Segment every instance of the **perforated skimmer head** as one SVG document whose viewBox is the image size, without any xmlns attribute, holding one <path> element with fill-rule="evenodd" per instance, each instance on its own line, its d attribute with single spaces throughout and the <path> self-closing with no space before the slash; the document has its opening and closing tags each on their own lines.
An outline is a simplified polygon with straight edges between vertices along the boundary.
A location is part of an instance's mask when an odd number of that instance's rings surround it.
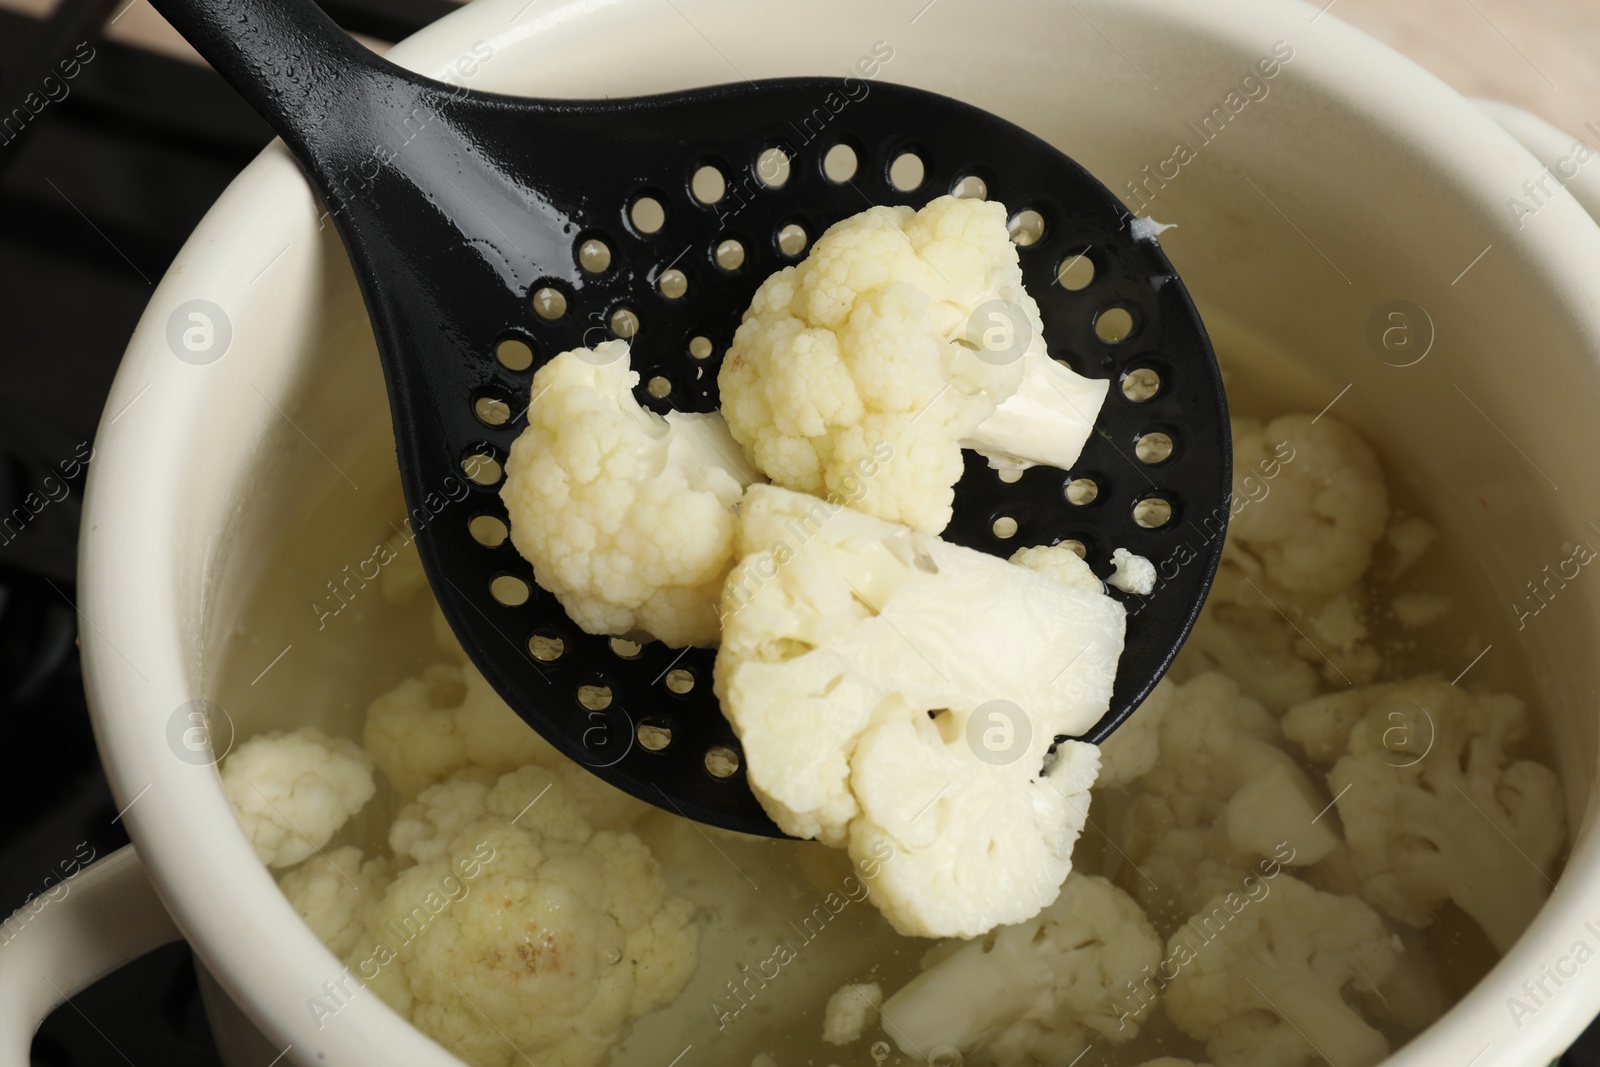
<svg viewBox="0 0 1600 1067">
<path fill-rule="evenodd" d="M 1218 563 L 1231 483 L 1229 424 L 1219 371 L 1194 306 L 1161 249 L 1108 190 L 1068 157 L 1028 132 L 973 107 L 912 88 L 829 78 L 790 78 L 616 101 L 523 100 L 464 90 L 404 72 L 357 45 L 306 0 L 156 0 L 156 5 L 282 134 L 321 196 L 347 247 L 369 311 L 386 375 L 406 502 L 433 591 L 472 662 L 518 713 L 563 751 L 624 791 L 688 817 L 750 833 L 777 834 L 747 786 L 738 743 L 711 690 L 713 654 L 581 633 L 510 544 L 498 490 L 508 449 L 521 430 L 534 368 L 560 351 L 620 336 L 631 338 L 642 402 L 655 411 L 717 409 L 717 366 L 759 282 L 799 258 L 828 225 L 878 204 L 920 205 L 951 190 L 1007 204 L 1028 290 L 1038 302 L 1050 354 L 1084 375 L 1114 382 L 1093 435 L 1073 471 L 1037 466 L 1008 482 L 971 451 L 946 539 L 995 554 L 1066 539 L 1079 544 L 1096 575 L 1110 576 L 1112 548 L 1123 547 L 1158 563 L 1158 589 L 1146 598 L 1110 591 L 1129 606 L 1127 636 L 1110 711 L 1084 739 L 1100 741 L 1144 698 L 1188 634 Z M 472 491 L 458 504 L 448 491 L 466 476 Z"/>
</svg>

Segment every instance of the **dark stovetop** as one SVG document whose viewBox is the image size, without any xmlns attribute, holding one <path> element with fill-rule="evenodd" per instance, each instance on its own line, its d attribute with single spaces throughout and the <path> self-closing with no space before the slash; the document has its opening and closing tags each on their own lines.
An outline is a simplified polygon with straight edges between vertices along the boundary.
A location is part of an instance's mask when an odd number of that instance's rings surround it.
<svg viewBox="0 0 1600 1067">
<path fill-rule="evenodd" d="M 112 0 L 66 0 L 47 23 L 0 11 L 0 369 L 0 812 L 0 916 L 19 906 L 74 857 L 105 855 L 127 842 L 97 758 L 87 716 L 77 658 L 74 561 L 82 474 L 62 480 L 62 464 L 86 453 L 121 353 L 149 294 L 187 235 L 230 179 L 270 138 L 265 125 L 208 69 L 99 38 L 96 27 L 112 14 Z M 219 1063 L 200 1004 L 190 953 L 180 943 L 159 950 L 83 992 L 46 1020 L 33 1046 L 35 1067 L 162 1064 L 168 1067 L 210 1067 Z M 448 0 L 327 0 L 323 5 L 346 28 L 382 40 L 397 40 L 452 9 Z M 94 59 L 82 65 L 65 98 L 47 104 L 17 132 L 3 121 L 82 40 L 92 43 Z M 1600 1027 L 1593 1027 L 1562 1061 L 1564 1067 L 1600 1066 Z M 49 502 L 36 495 L 26 521 L 3 519 L 43 488 Z"/>
</svg>

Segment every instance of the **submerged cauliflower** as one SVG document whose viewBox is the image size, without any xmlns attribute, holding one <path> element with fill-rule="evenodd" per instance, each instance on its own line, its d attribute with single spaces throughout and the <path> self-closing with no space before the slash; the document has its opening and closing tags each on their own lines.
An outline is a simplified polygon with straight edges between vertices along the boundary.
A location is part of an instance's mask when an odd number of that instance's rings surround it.
<svg viewBox="0 0 1600 1067">
<path fill-rule="evenodd" d="M 1560 783 L 1552 769 L 1534 761 L 1513 759 L 1507 750 L 1527 735 L 1526 705 L 1514 696 L 1470 693 L 1443 681 L 1425 679 L 1325 696 L 1290 710 L 1284 721 L 1285 732 L 1321 762 L 1335 762 L 1327 777 L 1345 827 L 1351 865 L 1365 897 L 1388 915 L 1417 926 L 1426 926 L 1444 901 L 1452 900 L 1477 923 L 1502 954 L 1529 924 L 1549 893 L 1555 862 L 1566 836 Z"/>
<path fill-rule="evenodd" d="M 408 799 L 470 764 L 501 774 L 544 758 L 552 749 L 548 742 L 512 711 L 472 665 L 437 664 L 376 698 L 368 708 L 363 737 L 364 746 L 396 791 Z"/>
<path fill-rule="evenodd" d="M 1374 545 L 1384 536 L 1389 510 L 1387 491 L 1377 457 L 1358 434 L 1333 417 L 1285 415 L 1265 424 L 1249 418 L 1233 421 L 1234 461 L 1236 469 L 1246 472 L 1283 454 L 1278 446 L 1287 441 L 1290 459 L 1283 460 L 1268 494 L 1238 511 L 1229 525 L 1229 543 L 1259 560 L 1269 581 L 1293 593 L 1332 594 L 1352 585 L 1367 570 Z"/>
<path fill-rule="evenodd" d="M 1345 996 L 1360 989 L 1372 990 L 1385 981 L 1397 967 L 1397 954 L 1380 917 L 1360 899 L 1321 892 L 1287 875 L 1279 875 L 1263 895 L 1220 894 L 1207 902 L 1169 941 L 1167 957 L 1174 972 L 1165 1000 L 1169 1017 L 1182 1031 L 1208 1042 L 1207 1053 L 1218 1067 L 1302 1067 L 1322 1058 L 1338 1067 L 1370 1067 L 1389 1053 L 1388 1040 L 1367 1022 Z"/>
<path fill-rule="evenodd" d="M 1214 670 L 1235 678 L 1248 694 L 1278 713 L 1318 692 L 1318 670 L 1334 685 L 1363 684 L 1372 680 L 1381 666 L 1380 655 L 1368 642 L 1366 598 L 1359 584 L 1384 533 L 1389 510 L 1387 488 L 1376 456 L 1360 436 L 1331 416 L 1284 415 L 1265 423 L 1244 417 L 1233 421 L 1235 464 L 1232 511 L 1225 547 L 1213 590 L 1174 669 L 1179 679 Z"/>
<path fill-rule="evenodd" d="M 738 563 L 724 591 L 724 630 L 714 681 L 724 711 L 743 742 L 750 786 L 785 832 L 848 848 L 855 862 L 892 855 L 871 880 L 873 900 L 901 933 L 922 936 L 976 936 L 1001 923 L 1025 920 L 1055 898 L 1087 813 L 1087 792 L 1099 760 L 1094 746 L 1064 741 L 1041 776 L 1054 737 L 1081 733 L 1106 711 L 1121 649 L 1124 613 L 1080 559 L 1062 547 L 1024 555 L 1054 577 L 777 487 L 756 486 L 741 507 Z"/>
<path fill-rule="evenodd" d="M 385 857 L 364 858 L 362 851 L 354 846 L 343 846 L 323 856 L 314 856 L 281 876 L 279 883 L 281 890 L 314 933 L 336 956 L 343 957 L 351 951 L 364 933 L 371 913 L 392 876 L 392 863 Z"/>
<path fill-rule="evenodd" d="M 351 967 L 389 1004 L 449 1050 L 476 1067 L 510 1067 L 528 1060 L 544 1067 L 591 1067 L 602 1062 L 633 1020 L 672 1001 L 685 986 L 697 962 L 697 936 L 688 899 L 669 895 L 651 851 L 632 833 L 594 830 L 557 773 L 532 765 L 498 778 L 473 770 L 426 790 L 398 821 L 390 844 L 403 868 L 372 910 L 368 931 L 350 954 Z"/>
<path fill-rule="evenodd" d="M 840 1045 L 850 1044 L 860 1039 L 870 1017 L 881 1009 L 883 1001 L 883 990 L 877 982 L 862 984 L 852 982 L 840 987 L 829 999 L 824 1009 L 823 1040 L 831 1044 Z"/>
<path fill-rule="evenodd" d="M 955 1050 L 968 1058 L 982 1049 L 985 1061 L 1004 1067 L 1026 1063 L 1068 1063 L 1093 1037 L 1119 1043 L 1138 1036 L 1139 1004 L 1127 990 L 1147 971 L 1158 966 L 1162 943 L 1138 906 L 1127 894 L 1099 876 L 1069 875 L 1056 901 L 1031 921 L 998 929 L 980 940 L 943 945 L 928 953 L 923 972 L 882 1005 L 887 1032 L 907 1055 L 936 1058 L 940 1050 Z"/>
<path fill-rule="evenodd" d="M 532 565 L 538 585 L 554 594 L 575 623 L 589 633 L 645 633 L 672 646 L 715 644 L 717 637 L 716 600 L 732 560 L 734 505 L 753 476 L 719 416 L 673 412 L 664 418 L 640 406 L 632 392 L 640 377 L 630 369 L 627 343 L 613 340 L 595 347 L 560 353 L 534 375 L 526 428 L 511 448 L 501 495 L 511 520 L 511 542 Z"/>
<path fill-rule="evenodd" d="M 374 700 L 368 708 L 363 740 L 375 763 L 399 795 L 409 798 L 469 767 L 498 775 L 535 763 L 561 776 L 569 793 L 581 803 L 591 823 L 609 828 L 623 827 L 648 810 L 648 806 L 597 777 L 564 756 L 509 708 L 471 663 L 437 664 Z"/>
<path fill-rule="evenodd" d="M 1048 356 L 1036 304 L 1025 290 L 1002 204 L 943 196 L 921 209 L 877 207 L 833 225 L 818 239 L 805 261 L 769 277 L 759 288 L 727 353 L 718 381 L 728 428 L 755 464 L 778 486 L 846 500 L 863 512 L 933 534 L 950 521 L 954 485 L 963 472 L 962 444 L 987 453 L 995 466 L 1070 465 L 1082 450 L 1110 383 L 1082 378 Z"/>
<path fill-rule="evenodd" d="M 1278 747 L 1279 725 L 1262 706 L 1243 694 L 1235 682 L 1210 673 L 1171 687 L 1158 708 L 1158 754 L 1151 769 L 1137 779 L 1138 792 L 1124 819 L 1124 850 L 1138 873 L 1130 883 L 1142 902 L 1167 928 L 1221 886 L 1237 882 L 1257 857 L 1274 857 L 1282 863 L 1303 866 L 1324 858 L 1340 844 L 1328 821 L 1318 818 L 1326 803 L 1288 753 Z"/>
<path fill-rule="evenodd" d="M 375 793 L 371 759 L 353 741 L 332 738 L 309 726 L 292 732 L 275 731 L 255 736 L 238 747 L 225 760 L 221 769 L 222 786 L 237 818 L 262 862 L 270 867 L 288 867 L 319 851 Z"/>
</svg>

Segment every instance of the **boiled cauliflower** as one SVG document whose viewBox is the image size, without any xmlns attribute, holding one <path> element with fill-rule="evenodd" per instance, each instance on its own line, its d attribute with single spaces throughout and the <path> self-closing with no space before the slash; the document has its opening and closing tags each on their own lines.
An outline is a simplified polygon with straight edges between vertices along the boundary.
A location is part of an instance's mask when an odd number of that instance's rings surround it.
<svg viewBox="0 0 1600 1067">
<path fill-rule="evenodd" d="M 344 845 L 323 856 L 315 856 L 280 876 L 279 883 L 281 890 L 314 933 L 336 956 L 343 957 L 353 950 L 365 931 L 370 914 L 392 876 L 392 863 L 385 857 L 364 858 L 360 848 Z"/>
<path fill-rule="evenodd" d="M 1255 899 L 1236 892 L 1213 897 L 1171 938 L 1166 956 L 1175 975 L 1167 986 L 1165 1002 L 1170 1019 L 1187 1034 L 1208 1041 L 1207 1052 L 1217 1067 L 1301 1067 L 1320 1057 L 1338 1067 L 1368 1067 L 1388 1055 L 1389 1043 L 1348 1001 L 1345 994 L 1385 982 L 1397 965 L 1396 952 L 1380 917 L 1360 899 L 1321 892 L 1287 875 L 1279 875 L 1266 894 Z"/>
<path fill-rule="evenodd" d="M 610 340 L 594 348 L 562 352 L 534 374 L 527 426 L 511 448 L 501 495 L 511 520 L 511 542 L 533 566 L 536 583 L 555 595 L 577 626 L 594 634 L 646 634 L 673 646 L 715 644 L 718 634 L 716 604 L 722 581 L 732 563 L 734 505 L 753 476 L 719 416 L 671 412 L 665 419 L 642 407 L 632 394 L 640 376 L 630 369 L 627 343 Z"/>
<path fill-rule="evenodd" d="M 367 933 L 350 955 L 351 966 L 384 1000 L 440 1044 L 476 1067 L 508 1067 L 527 1061 L 546 1067 L 590 1067 L 603 1061 L 634 1019 L 670 1003 L 686 985 L 697 961 L 697 935 L 689 900 L 669 895 L 649 849 L 634 834 L 594 830 L 557 773 L 532 765 L 497 778 L 475 769 L 426 790 L 401 817 L 408 834 L 390 841 L 402 869 L 373 910 Z"/>
<path fill-rule="evenodd" d="M 1353 869 L 1366 899 L 1397 920 L 1425 927 L 1443 903 L 1450 899 L 1475 920 L 1498 950 L 1504 954 L 1544 903 L 1566 832 L 1559 779 L 1551 769 L 1535 761 L 1513 759 L 1508 750 L 1527 735 L 1526 705 L 1514 695 L 1472 694 L 1444 681 L 1425 679 L 1325 696 L 1290 710 L 1284 721 L 1285 732 L 1321 762 L 1336 760 L 1327 779 L 1337 798 Z"/>
<path fill-rule="evenodd" d="M 476 669 L 469 665 L 436 664 L 375 699 L 368 708 L 363 737 L 364 746 L 396 791 L 408 799 L 470 764 L 501 774 L 535 761 L 544 761 L 552 747 L 510 709 Z"/>
<path fill-rule="evenodd" d="M 951 518 L 954 485 L 963 472 L 962 444 L 986 453 L 996 466 L 1023 467 L 1039 462 L 1068 468 L 1082 450 L 1110 383 L 1082 378 L 1048 356 L 1036 305 L 1023 287 L 1017 255 L 1007 231 L 1005 207 L 997 203 L 943 196 L 916 212 L 906 207 L 876 207 L 832 226 L 817 240 L 806 260 L 769 277 L 758 289 L 729 349 L 717 379 L 728 428 L 749 457 L 776 485 L 842 500 L 871 515 L 933 534 L 943 530 Z"/>
<path fill-rule="evenodd" d="M 1129 785 L 1154 767 L 1160 755 L 1161 725 L 1174 700 L 1175 684 L 1164 677 L 1135 710 L 1100 746 L 1101 761 L 1100 772 L 1095 783 L 1097 788 L 1121 788 Z"/>
<path fill-rule="evenodd" d="M 1123 822 L 1123 849 L 1136 870 L 1131 884 L 1142 903 L 1166 925 L 1223 885 L 1238 880 L 1257 857 L 1272 857 L 1287 865 L 1305 866 L 1326 857 L 1340 842 L 1326 820 L 1318 818 L 1327 804 L 1289 754 L 1278 746 L 1279 725 L 1261 705 L 1244 695 L 1231 679 L 1210 673 L 1173 687 L 1159 722 L 1159 753 L 1152 768 L 1137 779 L 1138 791 Z"/>
<path fill-rule="evenodd" d="M 840 1045 L 850 1044 L 860 1039 L 870 1016 L 878 1012 L 882 1006 L 884 997 L 881 986 L 877 982 L 862 984 L 852 982 L 840 987 L 829 999 L 824 1009 L 823 1040 L 831 1044 Z"/>
<path fill-rule="evenodd" d="M 1234 461 L 1237 470 L 1247 471 L 1276 456 L 1279 442 L 1288 442 L 1292 458 L 1283 462 L 1267 496 L 1242 508 L 1229 525 L 1229 541 L 1262 562 L 1268 580 L 1293 593 L 1335 593 L 1355 583 L 1370 565 L 1373 546 L 1384 536 L 1389 513 L 1387 490 L 1377 457 L 1359 435 L 1333 416 L 1284 415 L 1265 424 L 1249 418 L 1233 421 Z"/>
<path fill-rule="evenodd" d="M 1160 960 L 1162 943 L 1136 903 L 1104 878 L 1076 873 L 1067 878 L 1056 901 L 1029 922 L 1000 928 L 980 940 L 942 946 L 929 953 L 923 972 L 883 1004 L 884 1029 L 906 1054 L 935 1060 L 941 1050 L 955 1050 L 968 1058 L 982 1049 L 985 1061 L 1004 1067 L 1026 1063 L 1067 1063 L 1093 1038 L 1119 1043 L 1138 1036 L 1138 1004 L 1127 990 Z"/>
<path fill-rule="evenodd" d="M 1067 577 L 1063 580 L 787 490 L 755 485 L 740 510 L 738 563 L 723 594 L 724 632 L 713 680 L 724 711 L 743 742 L 750 786 L 774 820 L 788 833 L 846 847 L 857 864 L 892 855 L 871 880 L 873 900 L 901 933 L 918 936 L 972 936 L 1032 916 L 1056 896 L 1087 813 L 1087 792 L 1099 760 L 1094 746 L 1064 741 L 1041 776 L 1054 737 L 1081 733 L 1106 711 L 1121 648 L 1124 613 L 1080 559 L 1061 547 L 1027 557 Z"/>
<path fill-rule="evenodd" d="M 368 753 L 399 795 L 411 798 L 467 768 L 476 768 L 496 776 L 534 763 L 559 774 L 570 794 L 581 803 L 590 822 L 605 828 L 624 828 L 650 807 L 596 777 L 563 755 L 510 709 L 477 670 L 463 659 L 459 664 L 437 664 L 374 700 L 368 708 L 363 738 Z"/>
<path fill-rule="evenodd" d="M 292 732 L 274 731 L 251 738 L 228 755 L 221 768 L 222 787 L 241 826 L 262 862 L 270 867 L 287 867 L 302 861 L 326 845 L 338 830 L 370 800 L 375 791 L 371 760 L 353 741 L 332 738 L 309 726 Z"/>
</svg>

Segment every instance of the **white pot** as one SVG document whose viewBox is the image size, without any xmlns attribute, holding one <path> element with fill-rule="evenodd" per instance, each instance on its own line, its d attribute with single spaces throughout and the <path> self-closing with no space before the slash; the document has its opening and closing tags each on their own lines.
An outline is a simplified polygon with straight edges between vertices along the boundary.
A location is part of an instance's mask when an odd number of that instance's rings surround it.
<svg viewBox="0 0 1600 1067">
<path fill-rule="evenodd" d="M 393 49 L 394 60 L 433 75 L 492 49 L 465 83 L 486 89 L 542 95 L 619 95 L 761 76 L 846 73 L 881 40 L 895 51 L 880 77 L 937 90 L 987 108 L 1053 140 L 1117 190 L 1169 158 L 1180 139 L 1195 148 L 1149 211 L 1179 226 L 1163 242 L 1204 309 L 1302 357 L 1324 377 L 1308 391 L 1357 415 L 1446 521 L 1463 531 L 1504 604 L 1600 517 L 1600 487 L 1583 434 L 1600 399 L 1600 232 L 1572 197 L 1557 191 L 1520 222 L 1507 204 L 1540 169 L 1533 156 L 1470 103 L 1390 51 L 1312 7 L 1286 0 L 1015 0 L 867 3 L 856 0 L 479 0 Z M 275 144 L 240 175 L 202 222 L 158 288 L 130 345 L 98 433 L 82 530 L 82 649 L 98 744 L 138 856 L 128 850 L 89 869 L 0 953 L 0 1062 L 23 1065 L 33 1025 L 64 995 L 179 932 L 274 1049 L 301 1063 L 451 1065 L 457 1062 L 372 996 L 358 996 L 320 1029 L 305 1006 L 342 967 L 298 919 L 235 825 L 210 763 L 179 758 L 185 704 L 216 694 L 219 654 L 280 523 L 386 412 L 367 327 L 344 256 L 287 153 Z M 1522 654 L 1533 663 L 1539 705 L 1553 724 L 1576 835 L 1570 862 L 1550 902 L 1518 945 L 1469 996 L 1390 1061 L 1395 1065 L 1540 1065 L 1561 1052 L 1600 1009 L 1600 966 L 1580 970 L 1533 1014 L 1514 1021 L 1506 1003 L 1600 920 L 1600 861 L 1590 805 L 1596 765 L 1595 694 L 1600 687 L 1600 579 L 1580 579 L 1546 610 Z M 1375 307 L 1396 298 L 1424 307 L 1437 334 L 1426 360 L 1403 369 L 1378 358 L 1363 339 Z M 232 325 L 227 352 L 204 366 L 176 357 L 167 328 L 189 300 L 209 300 Z M 1210 144 L 1193 129 L 1280 40 L 1294 55 Z M 243 1056 L 219 1015 L 219 1034 L 232 1063 Z"/>
</svg>

